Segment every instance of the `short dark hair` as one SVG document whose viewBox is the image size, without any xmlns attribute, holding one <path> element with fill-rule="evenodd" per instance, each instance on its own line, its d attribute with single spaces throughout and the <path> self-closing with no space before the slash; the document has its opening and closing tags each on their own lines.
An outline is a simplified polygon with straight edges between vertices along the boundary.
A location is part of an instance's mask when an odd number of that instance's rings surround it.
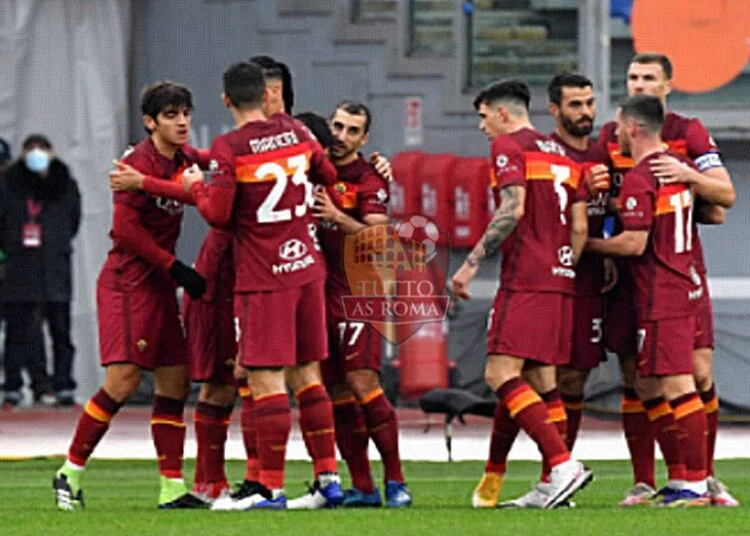
<svg viewBox="0 0 750 536">
<path fill-rule="evenodd" d="M 649 64 L 657 63 L 661 66 L 667 80 L 671 80 L 673 73 L 673 66 L 667 55 L 659 53 L 642 53 L 634 55 L 630 63 Z"/>
<path fill-rule="evenodd" d="M 621 118 L 631 118 L 635 119 L 650 132 L 655 134 L 659 134 L 664 123 L 665 111 L 662 101 L 657 97 L 646 95 L 636 95 L 625 99 L 620 105 Z"/>
<path fill-rule="evenodd" d="M 368 133 L 371 125 L 371 113 L 368 107 L 364 104 L 360 102 L 351 100 L 344 100 L 337 104 L 334 109 L 331 118 L 335 115 L 336 111 L 340 109 L 349 114 L 354 115 L 363 115 L 365 118 L 364 129 L 364 133 Z"/>
<path fill-rule="evenodd" d="M 33 147 L 40 147 L 48 150 L 52 150 L 52 145 L 48 138 L 44 135 L 36 133 L 30 135 L 24 140 L 22 144 L 22 148 L 24 151 L 28 150 Z"/>
<path fill-rule="evenodd" d="M 325 117 L 317 113 L 310 111 L 296 114 L 294 117 L 303 123 L 312 133 L 324 148 L 328 148 L 332 145 L 334 140 L 328 122 Z"/>
<path fill-rule="evenodd" d="M 285 111 L 291 116 L 294 104 L 294 95 L 291 71 L 286 63 L 275 60 L 273 57 L 265 55 L 251 57 L 249 61 L 257 64 L 262 68 L 266 79 L 271 79 L 280 80 L 282 84 L 282 99 L 284 103 Z"/>
<path fill-rule="evenodd" d="M 156 119 L 159 113 L 163 112 L 169 109 L 178 109 L 182 108 L 193 109 L 192 95 L 189 89 L 185 86 L 168 81 L 160 81 L 147 86 L 143 90 L 141 96 L 141 113 Z"/>
<path fill-rule="evenodd" d="M 262 68 L 257 64 L 250 62 L 240 62 L 232 65 L 222 74 L 223 84 L 223 90 L 230 103 L 237 108 L 257 108 L 262 107 L 265 88 L 265 78 Z"/>
<path fill-rule="evenodd" d="M 507 79 L 494 82 L 486 86 L 479 93 L 474 100 L 474 108 L 478 111 L 481 104 L 491 105 L 500 100 L 509 101 L 522 105 L 528 111 L 531 98 L 529 88 L 523 81 L 515 79 Z"/>
<path fill-rule="evenodd" d="M 548 86 L 548 96 L 550 102 L 559 106 L 562 101 L 562 91 L 564 87 L 571 87 L 580 88 L 593 87 L 593 82 L 582 74 L 566 72 L 567 73 L 561 73 L 552 78 Z"/>
</svg>

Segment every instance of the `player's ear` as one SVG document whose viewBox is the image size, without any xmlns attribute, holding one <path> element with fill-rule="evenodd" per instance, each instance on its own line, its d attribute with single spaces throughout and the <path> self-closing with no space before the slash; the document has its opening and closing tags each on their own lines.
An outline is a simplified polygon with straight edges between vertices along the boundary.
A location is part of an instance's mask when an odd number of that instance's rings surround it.
<svg viewBox="0 0 750 536">
<path fill-rule="evenodd" d="M 672 92 L 673 88 L 673 84 L 671 79 L 670 79 L 665 82 L 665 96 L 669 95 Z"/>
<path fill-rule="evenodd" d="M 221 97 L 222 102 L 226 108 L 230 108 L 231 106 L 231 102 L 224 92 L 223 94 L 222 92 Z"/>
<path fill-rule="evenodd" d="M 146 129 L 152 132 L 155 130 L 157 125 L 155 119 L 149 115 L 143 115 L 143 122 Z"/>
<path fill-rule="evenodd" d="M 550 103 L 549 106 L 549 112 L 553 117 L 557 118 L 559 114 L 559 109 L 558 105 L 554 103 Z"/>
<path fill-rule="evenodd" d="M 364 134 L 364 135 L 360 146 L 364 146 L 369 140 L 369 132 L 368 132 Z"/>
</svg>

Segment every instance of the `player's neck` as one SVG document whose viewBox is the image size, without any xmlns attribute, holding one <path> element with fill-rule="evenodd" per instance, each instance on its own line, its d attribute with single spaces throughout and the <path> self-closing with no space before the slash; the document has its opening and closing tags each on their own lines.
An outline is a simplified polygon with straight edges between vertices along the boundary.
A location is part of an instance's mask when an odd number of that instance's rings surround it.
<svg viewBox="0 0 750 536">
<path fill-rule="evenodd" d="M 258 108 L 250 109 L 241 109 L 232 108 L 231 111 L 237 128 L 240 128 L 246 124 L 252 122 L 265 121 L 267 118 L 262 109 Z"/>
<path fill-rule="evenodd" d="M 585 151 L 588 149 L 589 141 L 589 136 L 575 136 L 571 134 L 561 126 L 558 125 L 555 132 L 560 139 L 568 146 L 578 151 Z"/>
<path fill-rule="evenodd" d="M 656 153 L 663 152 L 664 148 L 663 143 L 659 137 L 655 137 L 647 140 L 643 140 L 642 142 L 631 147 L 631 154 L 636 163 L 638 163 L 649 156 Z"/>
<path fill-rule="evenodd" d="M 359 152 L 355 151 L 339 159 L 331 159 L 335 167 L 342 167 L 352 163 L 359 157 Z"/>
<path fill-rule="evenodd" d="M 528 117 L 523 117 L 514 120 L 509 126 L 506 134 L 513 134 L 521 130 L 526 129 L 535 130 L 533 126 Z"/>
<path fill-rule="evenodd" d="M 171 143 L 165 140 L 158 135 L 154 134 L 150 137 L 158 153 L 169 159 L 174 159 L 176 153 L 180 146 Z"/>
</svg>

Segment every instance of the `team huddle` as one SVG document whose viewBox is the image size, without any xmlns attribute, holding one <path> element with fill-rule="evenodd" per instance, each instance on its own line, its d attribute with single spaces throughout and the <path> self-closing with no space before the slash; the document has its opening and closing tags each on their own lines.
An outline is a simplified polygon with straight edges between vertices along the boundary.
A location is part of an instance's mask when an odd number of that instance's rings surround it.
<svg viewBox="0 0 750 536">
<path fill-rule="evenodd" d="M 113 245 L 96 284 L 101 362 L 107 368 L 104 383 L 83 409 L 65 462 L 52 479 L 58 509 L 83 509 L 82 479 L 88 458 L 105 434 L 113 417 L 138 387 L 142 369 L 153 371 L 156 385 L 151 425 L 160 473 L 159 508 L 233 510 L 411 506 L 412 498 L 401 469 L 397 418 L 379 383 L 381 337 L 369 324 L 348 321 L 340 299 L 351 292 L 344 272 L 343 237 L 373 225 L 387 224 L 389 164 L 376 153 L 366 160 L 361 153 L 372 121 L 366 105 L 341 101 L 326 119 L 312 112 L 291 117 L 294 99 L 288 67 L 264 55 L 231 66 L 223 75 L 223 101 L 237 128 L 216 138 L 208 151 L 188 146 L 193 98 L 186 87 L 164 81 L 147 87 L 140 104 L 148 136 L 116 161 L 109 182 L 114 192 Z M 605 347 L 619 356 L 624 380 L 623 423 L 633 464 L 635 485 L 620 505 L 651 504 L 675 506 L 738 505 L 712 473 L 718 403 L 711 375 L 713 337 L 712 314 L 697 223 L 718 224 L 734 201 L 734 191 L 715 145 L 701 123 L 664 111 L 672 69 L 666 56 L 636 55 L 628 69 L 628 98 L 618 109 L 616 121 L 603 127 L 597 142 L 589 139 L 596 116 L 592 83 L 580 74 L 557 75 L 550 84 L 550 108 L 558 127 L 550 137 L 534 131 L 529 119 L 529 89 L 520 81 L 501 81 L 484 88 L 474 103 L 491 144 L 492 184 L 498 208 L 484 235 L 451 281 L 453 295 L 465 299 L 480 262 L 500 248 L 503 253 L 501 285 L 490 313 L 486 381 L 498 396 L 486 469 L 471 499 L 474 507 L 554 508 L 572 506 L 571 497 L 593 479 L 592 471 L 571 456 L 580 423 L 585 379 L 604 357 Z M 499 500 L 509 451 L 521 428 L 538 444 L 543 459 L 541 481 L 526 495 L 506 503 Z M 313 464 L 314 484 L 306 495 L 288 500 L 284 491 L 286 448 L 292 425 L 288 389 L 293 393 L 305 446 Z M 174 257 L 185 203 L 193 205 L 211 226 L 193 268 Z M 244 481 L 231 491 L 223 465 L 229 419 L 238 396 L 246 465 Z M 194 420 L 198 450 L 193 488 L 189 491 L 183 478 L 184 406 L 190 381 L 202 383 Z M 384 462 L 384 498 L 373 480 L 367 450 L 371 438 Z M 657 491 L 654 472 L 654 442 L 658 442 L 668 468 L 669 482 Z M 343 490 L 335 461 L 337 447 L 349 470 L 353 487 Z M 177 304 L 176 287 L 184 288 L 182 308 Z"/>
<path fill-rule="evenodd" d="M 451 281 L 457 297 L 468 297 L 468 287 L 481 261 L 500 247 L 503 253 L 501 285 L 490 314 L 486 381 L 498 396 L 488 461 L 472 499 L 475 507 L 551 508 L 570 505 L 570 497 L 592 479 L 591 471 L 571 457 L 580 424 L 585 379 L 604 357 L 605 348 L 619 357 L 624 382 L 623 425 L 632 461 L 635 483 L 620 505 L 697 506 L 738 506 L 737 502 L 714 476 L 713 458 L 718 418 L 718 403 L 711 373 L 713 341 L 712 311 L 697 224 L 719 224 L 734 201 L 734 190 L 715 144 L 699 121 L 664 111 L 672 72 L 670 61 L 659 53 L 634 56 L 627 74 L 628 97 L 618 108 L 615 121 L 605 124 L 596 142 L 590 139 L 596 112 L 592 82 L 578 74 L 560 74 L 549 83 L 550 111 L 556 119 L 556 130 L 549 138 L 533 130 L 528 118 L 529 90 L 522 82 L 506 81 L 490 85 L 475 100 L 483 130 L 492 141 L 492 160 L 498 209 L 482 238 Z M 543 456 L 542 477 L 529 493 L 515 500 L 499 503 L 507 455 L 520 428 L 536 441 Z M 668 481 L 659 489 L 654 474 L 654 442 L 658 443 L 668 469 Z"/>
</svg>

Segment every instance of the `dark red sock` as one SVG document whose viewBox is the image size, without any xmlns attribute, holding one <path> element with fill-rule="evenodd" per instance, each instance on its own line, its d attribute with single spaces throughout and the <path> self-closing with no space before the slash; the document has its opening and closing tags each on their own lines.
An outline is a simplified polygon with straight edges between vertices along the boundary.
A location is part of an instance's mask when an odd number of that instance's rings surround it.
<svg viewBox="0 0 750 536">
<path fill-rule="evenodd" d="M 206 441 L 206 431 L 207 425 L 205 417 L 199 415 L 201 402 L 198 402 L 194 411 L 194 425 L 197 447 L 194 478 L 194 485 L 202 484 L 206 482 L 205 473 Z"/>
<path fill-rule="evenodd" d="M 507 458 L 520 429 L 518 423 L 511 417 L 505 404 L 500 399 L 495 408 L 493 420 L 492 434 L 490 440 L 490 444 L 489 457 L 485 466 L 485 473 L 505 474 L 507 465 Z"/>
<path fill-rule="evenodd" d="M 322 384 L 311 384 L 297 391 L 295 396 L 299 410 L 299 420 L 302 433 L 305 437 L 309 455 L 313 461 L 315 478 L 322 473 L 337 473 L 335 446 L 335 432 L 333 416 L 333 409 L 330 397 Z"/>
<path fill-rule="evenodd" d="M 159 471 L 164 477 L 177 479 L 182 477 L 183 453 L 186 431 L 183 416 L 185 401 L 155 395 L 151 423 L 152 438 L 154 443 L 159 463 Z"/>
<path fill-rule="evenodd" d="M 256 443 L 259 461 L 259 474 L 258 481 L 269 489 L 280 489 L 284 487 L 284 479 L 285 457 L 288 439 L 291 429 L 291 412 L 287 393 L 278 393 L 259 397 L 254 399 L 253 413 L 255 425 L 263 433 L 257 434 Z"/>
<path fill-rule="evenodd" d="M 644 407 L 635 390 L 631 388 L 625 388 L 622 403 L 621 413 L 624 433 L 629 452 L 634 478 L 634 483 L 642 482 L 656 489 L 655 476 L 655 440 L 651 424 L 648 418 Z"/>
<path fill-rule="evenodd" d="M 204 440 L 203 449 L 199 449 L 199 458 L 196 463 L 196 467 L 203 466 L 204 481 L 209 483 L 226 482 L 227 480 L 224 468 L 225 456 L 225 446 L 230 415 L 232 407 L 215 406 L 204 402 L 198 402 L 195 412 L 196 430 L 200 427 L 203 431 Z"/>
<path fill-rule="evenodd" d="M 670 404 L 673 410 L 675 422 L 679 428 L 681 449 L 684 454 L 686 469 L 686 481 L 691 482 L 699 482 L 706 479 L 706 464 L 707 458 L 706 453 L 707 445 L 706 441 L 707 425 L 706 415 L 702 401 L 696 391 L 681 396 L 671 401 Z"/>
<path fill-rule="evenodd" d="M 254 402 L 249 390 L 246 385 L 244 390 L 240 389 L 241 403 L 240 419 L 243 443 L 246 451 L 246 463 L 245 480 L 259 482 L 259 464 L 256 437 L 256 428 L 254 418 Z"/>
<path fill-rule="evenodd" d="M 353 487 L 364 493 L 373 493 L 375 489 L 368 456 L 369 437 L 363 411 L 355 397 L 347 399 L 334 401 L 333 406 L 336 442 L 342 457 L 346 463 L 352 480 Z"/>
<path fill-rule="evenodd" d="M 506 405 L 509 414 L 527 434 L 536 442 L 545 462 L 552 468 L 570 459 L 570 455 L 555 425 L 548 421 L 548 412 L 547 407 L 538 395 L 526 383 L 522 378 L 518 377 L 507 381 L 495 392 L 501 402 Z"/>
<path fill-rule="evenodd" d="M 706 437 L 707 449 L 707 463 L 706 467 L 708 476 L 714 476 L 714 455 L 718 430 L 719 416 L 719 400 L 715 388 L 715 383 L 708 390 L 700 393 L 701 399 L 704 405 L 707 420 L 708 432 Z"/>
<path fill-rule="evenodd" d="M 383 464 L 385 481 L 404 482 L 399 449 L 398 426 L 397 417 L 390 402 L 381 388 L 377 389 L 368 394 L 360 401 L 367 425 L 368 432 L 380 454 Z"/>
<path fill-rule="evenodd" d="M 565 436 L 565 440 L 568 450 L 572 452 L 575 444 L 580 427 L 584 402 L 584 395 L 570 395 L 562 394 L 561 396 L 567 419 L 567 428 Z"/>
<path fill-rule="evenodd" d="M 670 405 L 664 398 L 660 397 L 642 402 L 652 427 L 653 433 L 658 443 L 668 469 L 668 479 L 673 480 L 686 480 L 687 476 L 684 454 L 680 444 L 679 430 L 674 418 L 674 414 Z"/>
<path fill-rule="evenodd" d="M 98 392 L 88 401 L 78 421 L 74 436 L 68 451 L 68 461 L 84 467 L 89 457 L 108 429 L 110 421 L 123 405 L 115 401 L 101 387 Z"/>
<path fill-rule="evenodd" d="M 563 442 L 566 442 L 567 424 L 567 418 L 560 394 L 558 389 L 554 389 L 545 393 L 539 395 L 547 407 L 548 415 L 548 422 L 552 423 L 558 431 Z M 551 469 L 545 460 L 542 461 L 542 482 L 549 482 L 549 477 Z"/>
</svg>

